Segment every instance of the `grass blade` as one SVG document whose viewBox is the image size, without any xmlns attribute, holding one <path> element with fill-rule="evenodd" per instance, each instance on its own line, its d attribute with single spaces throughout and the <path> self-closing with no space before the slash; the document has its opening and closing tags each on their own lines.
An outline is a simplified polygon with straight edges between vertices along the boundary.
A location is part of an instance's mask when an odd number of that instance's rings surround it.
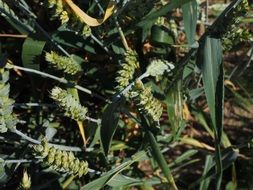
<svg viewBox="0 0 253 190">
<path fill-rule="evenodd" d="M 200 62 L 201 66 L 201 70 L 203 77 L 204 88 L 208 106 L 209 109 L 213 127 L 215 140 L 216 158 L 216 189 L 220 189 L 221 182 L 222 178 L 222 171 L 221 152 L 220 147 L 223 128 L 223 112 L 224 90 L 223 74 L 222 53 L 222 49 L 220 40 L 214 38 L 206 37 L 203 45 L 203 49 L 200 47 L 200 53 L 202 62 Z"/>
<path fill-rule="evenodd" d="M 198 153 L 198 150 L 191 149 L 193 150 L 189 150 L 185 152 L 174 160 L 173 162 L 168 165 L 170 168 L 173 167 L 178 166 L 176 165 L 181 166 L 180 164 L 185 163 L 185 161 L 191 157 L 192 156 L 193 156 Z"/>
<path fill-rule="evenodd" d="M 119 114 L 120 116 L 119 110 L 119 106 L 120 108 L 121 101 L 119 100 L 120 101 L 116 101 L 108 105 L 104 112 L 102 117 L 101 128 L 101 133 L 100 131 L 102 145 L 103 147 L 104 154 L 107 155 L 111 144 L 112 138 L 115 132 L 118 125 L 119 119 Z"/>
<path fill-rule="evenodd" d="M 178 189 L 176 185 L 170 169 L 159 147 L 153 134 L 149 131 L 147 131 L 148 136 L 149 140 L 152 150 L 153 154 L 155 159 L 165 176 L 168 181 L 169 185 L 170 183 L 171 190 L 178 190 Z"/>
<path fill-rule="evenodd" d="M 236 160 L 238 156 L 239 155 L 237 151 L 233 150 L 234 149 L 230 147 L 225 149 L 224 149 L 221 154 L 221 159 L 223 167 L 222 168 L 223 171 L 232 165 Z M 199 183 L 205 179 L 210 177 L 217 176 L 217 169 L 216 165 L 218 165 L 214 162 L 216 155 L 214 155 L 213 157 L 212 155 L 212 160 L 210 168 L 205 175 L 204 174 L 201 178 L 189 185 L 189 189 L 196 189 L 196 187 Z M 217 183 L 216 185 L 216 190 L 217 188 Z"/>
<path fill-rule="evenodd" d="M 89 183 L 82 187 L 81 186 L 81 190 L 96 190 L 101 189 L 108 183 L 113 179 L 122 171 L 127 168 L 132 164 L 140 160 L 146 156 L 146 152 L 145 151 L 141 151 L 132 156 L 132 159 L 123 163 L 117 167 L 109 171 L 97 179 Z"/>
<path fill-rule="evenodd" d="M 197 0 L 193 0 L 193 1 L 187 3 L 182 6 L 183 14 L 183 20 L 186 34 L 188 42 L 189 46 L 190 45 L 194 44 L 195 40 L 196 27 L 197 23 L 197 16 L 198 10 L 197 12 L 198 5 L 196 1 Z"/>
<path fill-rule="evenodd" d="M 212 161 L 212 157 L 209 155 L 206 156 L 206 157 L 204 169 L 202 176 L 205 176 L 207 173 L 211 168 L 213 162 Z M 208 189 L 210 182 L 211 178 L 209 177 L 205 178 L 204 180 L 202 180 L 200 185 L 199 190 L 208 190 Z"/>
<path fill-rule="evenodd" d="M 180 80 L 174 84 L 172 88 L 169 92 L 166 99 L 167 109 L 168 117 L 170 121 L 172 127 L 172 131 L 174 140 L 177 140 L 179 137 L 185 126 L 185 123 L 183 111 L 183 107 L 182 88 L 182 81 Z"/>
</svg>

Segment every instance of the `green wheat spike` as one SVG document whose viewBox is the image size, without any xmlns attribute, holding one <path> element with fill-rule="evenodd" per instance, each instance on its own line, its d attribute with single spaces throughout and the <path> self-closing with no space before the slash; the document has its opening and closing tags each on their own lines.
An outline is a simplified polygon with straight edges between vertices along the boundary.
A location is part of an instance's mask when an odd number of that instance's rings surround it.
<svg viewBox="0 0 253 190">
<path fill-rule="evenodd" d="M 116 81 L 118 84 L 116 88 L 118 91 L 122 90 L 129 85 L 129 83 L 133 80 L 135 71 L 138 67 L 139 69 L 139 63 L 137 59 L 137 53 L 133 50 L 130 49 L 126 51 L 124 55 L 124 59 L 122 65 L 121 64 L 121 69 L 117 72 L 118 76 L 116 77 Z"/>
<path fill-rule="evenodd" d="M 83 121 L 86 119 L 86 115 L 88 111 L 88 109 L 80 104 L 74 97 L 65 90 L 62 89 L 58 87 L 56 87 L 52 89 L 51 94 L 51 98 L 55 100 L 60 107 L 65 111 L 65 115 L 77 121 Z"/>
<path fill-rule="evenodd" d="M 4 133 L 8 131 L 8 129 L 13 129 L 15 128 L 17 123 L 17 119 L 15 115 L 13 113 L 13 105 L 15 101 L 9 98 L 10 86 L 7 82 L 8 82 L 9 76 L 9 71 L 4 69 L 0 69 L 0 133 Z"/>
<path fill-rule="evenodd" d="M 4 14 L 7 14 L 18 20 L 19 20 L 19 19 L 14 12 L 8 5 L 8 3 L 7 5 L 4 1 L 0 0 L 0 12 L 3 12 L 2 16 L 7 16 Z"/>
<path fill-rule="evenodd" d="M 139 80 L 138 79 L 135 83 L 135 84 L 130 93 L 130 97 L 134 102 L 140 112 L 140 113 L 145 115 L 153 121 L 155 122 L 159 122 L 159 120 L 162 114 L 163 110 L 163 108 L 160 102 L 155 98 L 153 96 L 150 88 L 144 87 L 143 83 Z"/>
<path fill-rule="evenodd" d="M 49 147 L 48 143 L 46 139 L 43 139 L 40 145 L 33 145 L 33 149 L 35 156 L 38 156 L 43 158 L 43 163 L 48 167 L 57 171 L 75 175 L 77 175 L 81 177 L 87 174 L 88 170 L 88 163 L 85 161 L 81 161 L 77 158 L 76 158 L 72 152 L 64 151 L 58 149 L 53 147 Z"/>
<path fill-rule="evenodd" d="M 86 24 L 82 21 L 81 21 L 79 17 L 72 13 L 64 3 L 62 0 L 48 0 L 47 5 L 48 8 L 53 9 L 54 13 L 53 17 L 55 18 L 59 18 L 62 24 L 67 24 L 67 27 L 74 31 L 78 31 L 79 33 L 85 37 L 87 37 L 91 36 L 91 28 Z"/>
<path fill-rule="evenodd" d="M 61 70 L 66 73 L 70 75 L 75 75 L 82 72 L 82 70 L 81 66 L 77 63 L 76 62 L 73 58 L 65 56 L 58 55 L 56 52 L 52 51 L 49 53 L 47 52 L 45 56 L 46 61 L 47 61 L 55 67 L 56 69 Z"/>
</svg>

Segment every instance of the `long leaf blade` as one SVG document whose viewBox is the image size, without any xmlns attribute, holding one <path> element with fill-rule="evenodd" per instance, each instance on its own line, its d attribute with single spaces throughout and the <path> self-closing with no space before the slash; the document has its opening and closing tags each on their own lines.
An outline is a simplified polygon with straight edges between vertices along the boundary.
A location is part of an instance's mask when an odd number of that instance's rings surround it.
<svg viewBox="0 0 253 190">
<path fill-rule="evenodd" d="M 176 190 L 178 189 L 175 183 L 173 176 L 169 167 L 159 147 L 153 134 L 149 131 L 147 131 L 148 139 L 149 137 L 150 144 L 154 158 L 163 172 L 172 190 Z"/>
<path fill-rule="evenodd" d="M 121 102 L 122 101 L 117 101 L 108 105 L 104 112 L 102 117 L 101 128 L 101 133 L 100 131 L 102 145 L 103 149 L 105 155 L 107 155 L 111 144 L 112 138 L 115 132 L 118 125 L 119 119 L 119 109 Z"/>
<path fill-rule="evenodd" d="M 184 26 L 188 42 L 189 46 L 190 45 L 194 44 L 195 40 L 196 27 L 197 23 L 197 11 L 198 5 L 196 0 L 194 0 L 192 1 L 187 3 L 182 6 L 183 14 L 183 18 Z"/>
<path fill-rule="evenodd" d="M 116 176 L 123 170 L 127 168 L 132 164 L 146 157 L 146 152 L 144 151 L 140 151 L 132 156 L 132 159 L 123 163 L 117 167 L 109 171 L 97 179 L 92 181 L 81 188 L 81 190 L 97 190 L 101 189 L 112 180 L 115 178 L 117 178 Z"/>
<path fill-rule="evenodd" d="M 207 37 L 205 41 L 203 58 L 203 62 L 201 66 L 201 69 L 203 76 L 204 89 L 207 100 L 207 103 L 209 108 L 212 121 L 213 125 L 214 124 L 216 123 L 215 114 L 215 100 L 216 88 L 218 79 L 220 72 L 220 66 L 222 58 L 222 54 L 221 43 L 219 39 L 215 39 L 213 38 Z"/>
<path fill-rule="evenodd" d="M 215 138 L 216 158 L 216 189 L 220 188 L 222 177 L 222 168 L 220 144 L 222 133 L 223 127 L 223 108 L 224 94 L 223 75 L 222 52 L 221 42 L 220 39 L 211 38 L 207 36 L 204 42 L 203 50 L 200 48 L 200 55 L 203 56 L 200 60 L 202 60 L 201 66 L 201 70 L 203 77 L 204 88 L 208 106 L 213 126 L 214 134 Z"/>
</svg>

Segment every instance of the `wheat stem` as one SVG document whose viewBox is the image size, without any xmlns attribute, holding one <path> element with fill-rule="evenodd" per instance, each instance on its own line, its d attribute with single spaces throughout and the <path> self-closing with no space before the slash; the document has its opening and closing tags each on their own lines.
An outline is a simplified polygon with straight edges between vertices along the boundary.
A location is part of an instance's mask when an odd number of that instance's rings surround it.
<svg viewBox="0 0 253 190">
<path fill-rule="evenodd" d="M 95 97 L 104 101 L 108 101 L 107 99 L 102 96 L 98 94 L 93 93 L 92 91 L 79 85 L 76 85 L 68 81 L 64 78 L 60 78 L 50 74 L 33 69 L 23 67 L 15 65 L 8 65 L 11 67 L 9 68 L 21 70 L 27 72 L 36 74 L 41 76 L 44 77 L 52 79 L 64 84 L 66 84 L 72 86 L 77 89 L 85 93 Z"/>
<path fill-rule="evenodd" d="M 52 146 L 61 150 L 68 151 L 73 151 L 78 152 L 82 151 L 82 149 L 78 147 L 74 147 L 61 145 L 49 143 L 49 146 Z M 26 140 L 32 143 L 37 144 L 41 144 L 41 142 L 28 136 L 22 132 L 16 129 L 12 129 L 14 130 L 10 131 L 16 134 Z"/>
</svg>

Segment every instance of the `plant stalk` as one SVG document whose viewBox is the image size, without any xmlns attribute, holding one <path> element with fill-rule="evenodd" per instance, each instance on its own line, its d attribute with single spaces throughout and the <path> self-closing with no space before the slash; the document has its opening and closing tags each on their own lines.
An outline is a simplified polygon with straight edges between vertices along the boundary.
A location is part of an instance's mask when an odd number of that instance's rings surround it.
<svg viewBox="0 0 253 190">
<path fill-rule="evenodd" d="M 126 50 L 130 49 L 129 48 L 128 44 L 123 31 L 120 25 L 116 16 L 114 15 L 112 15 L 113 18 L 115 22 L 116 26 L 121 38 L 123 45 Z M 96 4 L 97 2 L 98 7 L 103 14 L 104 14 L 104 11 L 101 5 L 98 1 L 99 0 L 95 0 Z"/>
<path fill-rule="evenodd" d="M 67 189 L 67 188 L 71 183 L 77 175 L 76 173 L 76 175 L 72 175 L 65 181 L 64 182 L 62 185 L 62 189 Z"/>
<path fill-rule="evenodd" d="M 172 174 L 170 168 L 169 168 L 167 163 L 159 147 L 153 134 L 148 129 L 147 132 L 149 140 L 150 145 L 153 153 L 156 158 L 156 160 L 161 169 L 165 176 L 171 188 L 171 190 L 178 190 L 178 189 L 175 182 Z"/>
<path fill-rule="evenodd" d="M 31 73 L 33 73 L 39 75 L 43 77 L 49 78 L 59 82 L 67 85 L 72 86 L 77 89 L 85 93 L 90 95 L 107 102 L 108 100 L 100 95 L 92 92 L 92 91 L 79 85 L 76 85 L 68 81 L 64 78 L 60 78 L 50 74 L 33 69 L 23 67 L 9 64 L 8 67 L 12 69 L 16 69 Z"/>
<path fill-rule="evenodd" d="M 82 149 L 78 147 L 74 147 L 61 145 L 49 143 L 49 146 L 52 146 L 58 149 L 66 151 L 70 151 L 81 152 L 82 150 Z M 14 130 L 10 131 L 16 134 L 22 138 L 32 143 L 37 144 L 41 144 L 41 142 L 28 136 L 22 132 L 16 129 L 12 129 Z"/>
</svg>

